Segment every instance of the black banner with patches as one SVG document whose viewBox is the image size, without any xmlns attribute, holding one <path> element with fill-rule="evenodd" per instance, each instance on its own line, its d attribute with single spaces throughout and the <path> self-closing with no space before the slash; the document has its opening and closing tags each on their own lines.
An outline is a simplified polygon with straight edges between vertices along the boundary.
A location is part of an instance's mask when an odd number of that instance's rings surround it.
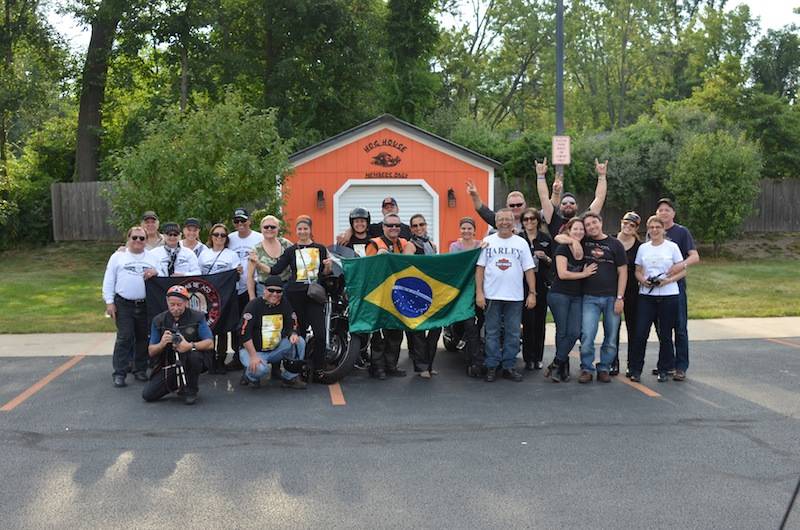
<svg viewBox="0 0 800 530">
<path fill-rule="evenodd" d="M 182 285 L 187 288 L 190 294 L 189 307 L 206 315 L 206 319 L 214 335 L 237 330 L 239 318 L 238 298 L 236 295 L 237 271 L 233 270 L 211 275 L 176 277 L 153 277 L 145 282 L 148 317 L 150 323 L 157 314 L 167 310 L 166 295 L 167 290 L 174 285 Z"/>
</svg>

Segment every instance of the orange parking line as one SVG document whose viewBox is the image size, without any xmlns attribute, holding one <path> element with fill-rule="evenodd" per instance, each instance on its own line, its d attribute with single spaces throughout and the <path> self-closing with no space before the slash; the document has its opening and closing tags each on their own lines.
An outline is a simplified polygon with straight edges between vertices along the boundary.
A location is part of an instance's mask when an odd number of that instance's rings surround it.
<svg viewBox="0 0 800 530">
<path fill-rule="evenodd" d="M 650 397 L 656 398 L 660 398 L 662 396 L 643 384 L 631 381 L 627 377 L 619 376 L 614 379 L 625 384 L 637 390 Z"/>
<path fill-rule="evenodd" d="M 328 386 L 332 406 L 342 406 L 346 405 L 346 401 L 345 401 L 341 387 L 339 383 L 335 383 Z"/>
<path fill-rule="evenodd" d="M 778 339 L 776 339 L 769 338 L 765 340 L 775 343 L 792 347 L 796 348 L 800 348 L 800 344 L 799 344 Z"/>
<path fill-rule="evenodd" d="M 0 411 L 5 412 L 9 412 L 25 401 L 39 391 L 52 381 L 67 371 L 83 359 L 86 355 L 80 354 L 72 357 L 66 362 L 61 365 L 13 399 L 0 407 Z"/>
</svg>

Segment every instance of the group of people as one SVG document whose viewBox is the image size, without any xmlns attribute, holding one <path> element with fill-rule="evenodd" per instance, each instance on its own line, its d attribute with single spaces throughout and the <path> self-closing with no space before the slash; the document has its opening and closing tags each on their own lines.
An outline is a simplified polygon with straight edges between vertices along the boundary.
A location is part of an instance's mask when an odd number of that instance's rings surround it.
<svg viewBox="0 0 800 530">
<path fill-rule="evenodd" d="M 491 382 L 500 377 L 521 382 L 516 360 L 521 347 L 525 371 L 541 370 L 556 383 L 570 379 L 569 353 L 580 338 L 580 382 L 607 381 L 619 372 L 618 347 L 623 312 L 628 336 L 628 378 L 640 381 L 649 329 L 655 322 L 660 343 L 656 374 L 659 381 L 686 379 L 688 348 L 685 275 L 689 266 L 700 261 L 689 230 L 674 222 L 675 209 L 669 198 L 658 201 L 656 212 L 645 221 L 649 241 L 642 243 L 639 234 L 641 217 L 633 211 L 624 215 L 617 237 L 605 234 L 600 214 L 605 200 L 607 163 L 596 162 L 597 182 L 594 200 L 581 216 L 574 195 L 565 192 L 558 175 L 550 192 L 546 180 L 547 161 L 535 165 L 541 209 L 529 207 L 522 192 L 513 191 L 507 195 L 506 207 L 494 212 L 483 204 L 474 183 L 466 183 L 477 214 L 493 228 L 482 240 L 473 217 L 459 219 L 460 236 L 448 246 L 450 253 L 482 248 L 476 267 L 476 316 L 454 325 L 461 333 L 468 364 L 468 374 Z M 324 303 L 311 292 L 320 279 L 331 272 L 332 261 L 325 246 L 313 240 L 311 217 L 299 216 L 294 223 L 294 243 L 281 235 L 281 221 L 271 214 L 260 219 L 259 232 L 252 230 L 249 211 L 239 207 L 232 214 L 233 232 L 222 222 L 211 226 L 206 243 L 199 241 L 201 222 L 193 218 L 161 225 L 155 211 L 144 212 L 141 224 L 128 229 L 126 244 L 109 258 L 102 287 L 107 314 L 116 320 L 117 334 L 113 356 L 113 385 L 124 388 L 128 372 L 146 384 L 142 396 L 149 402 L 177 390 L 189 405 L 197 400 L 199 374 L 205 368 L 214 373 L 242 370 L 240 384 L 256 386 L 269 374 L 289 389 L 307 388 L 297 372 L 308 362 L 311 381 L 324 383 L 325 343 L 316 339 L 306 361 L 306 334 L 310 327 L 316 337 L 325 337 Z M 239 327 L 231 335 L 232 358 L 229 362 L 227 331 L 213 335 L 202 313 L 189 308 L 189 293 L 179 284 L 166 291 L 168 309 L 147 323 L 145 281 L 154 276 L 185 276 L 233 271 L 238 271 L 236 293 L 240 310 Z M 336 240 L 361 257 L 385 253 L 433 255 L 439 250 L 428 234 L 426 217 L 416 213 L 404 224 L 395 198 L 386 196 L 381 205 L 382 218 L 374 223 L 368 210 L 356 207 L 349 215 L 349 227 Z M 359 336 L 371 376 L 379 380 L 407 375 L 398 365 L 404 331 L 386 329 Z M 405 332 L 413 368 L 420 378 L 429 380 L 439 372 L 433 367 L 441 330 Z M 547 307 L 556 323 L 555 358 L 545 369 L 543 362 Z M 595 364 L 595 340 L 602 315 L 604 334 L 599 361 Z"/>
</svg>

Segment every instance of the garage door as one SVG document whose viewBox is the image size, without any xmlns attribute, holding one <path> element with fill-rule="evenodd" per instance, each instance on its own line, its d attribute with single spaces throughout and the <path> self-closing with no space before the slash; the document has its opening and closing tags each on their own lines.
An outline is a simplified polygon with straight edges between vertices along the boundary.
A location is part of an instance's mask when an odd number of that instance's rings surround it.
<svg viewBox="0 0 800 530">
<path fill-rule="evenodd" d="M 334 234 L 337 234 L 349 227 L 349 212 L 356 207 L 366 208 L 371 214 L 373 222 L 380 220 L 382 199 L 390 196 L 395 198 L 398 204 L 400 217 L 404 223 L 408 223 L 410 216 L 417 213 L 424 215 L 428 223 L 428 234 L 438 244 L 438 194 L 426 183 L 422 180 L 417 179 L 400 181 L 392 180 L 374 179 L 376 180 L 348 180 L 334 196 Z"/>
</svg>

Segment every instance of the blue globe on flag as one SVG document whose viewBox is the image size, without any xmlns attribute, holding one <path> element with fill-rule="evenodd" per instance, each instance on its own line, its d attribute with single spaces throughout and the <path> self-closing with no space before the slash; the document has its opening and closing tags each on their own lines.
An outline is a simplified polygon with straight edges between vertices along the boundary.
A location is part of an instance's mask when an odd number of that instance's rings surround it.
<svg viewBox="0 0 800 530">
<path fill-rule="evenodd" d="M 424 314 L 431 306 L 433 301 L 432 296 L 432 289 L 429 284 L 420 278 L 416 277 L 404 277 L 397 280 L 393 286 L 391 295 L 393 304 L 398 312 L 404 316 L 410 318 L 415 318 Z"/>
</svg>

